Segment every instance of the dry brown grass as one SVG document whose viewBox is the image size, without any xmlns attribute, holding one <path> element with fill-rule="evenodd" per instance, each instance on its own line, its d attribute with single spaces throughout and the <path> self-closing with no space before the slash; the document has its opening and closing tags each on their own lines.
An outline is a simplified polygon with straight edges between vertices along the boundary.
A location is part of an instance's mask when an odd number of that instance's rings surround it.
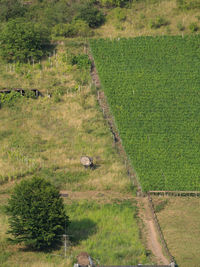
<svg viewBox="0 0 200 267">
<path fill-rule="evenodd" d="M 72 196 L 78 194 L 77 200 L 84 199 L 88 195 L 93 195 L 92 200 L 97 202 L 99 195 L 105 194 L 100 198 L 102 203 L 111 203 L 117 199 L 125 200 L 132 199 L 132 194 L 130 188 L 131 184 L 127 176 L 125 168 L 120 157 L 115 149 L 112 136 L 101 112 L 98 107 L 95 93 L 91 90 L 90 80 L 86 86 L 80 86 L 80 90 L 74 92 L 68 93 L 69 83 L 72 88 L 77 83 L 76 79 L 78 70 L 75 68 L 71 70 L 69 65 L 60 61 L 61 66 L 58 64 L 49 68 L 44 67 L 43 78 L 37 81 L 40 74 L 38 70 L 33 70 L 32 73 L 31 83 L 27 83 L 26 79 L 22 74 L 21 76 L 13 71 L 10 74 L 7 86 L 16 87 L 35 87 L 42 91 L 44 95 L 36 100 L 29 99 L 25 99 L 11 108 L 7 107 L 2 108 L 0 114 L 0 179 L 6 182 L 0 186 L 0 208 L 6 203 L 9 195 L 16 183 L 23 179 L 28 179 L 36 175 L 49 179 L 60 189 L 70 191 Z M 7 262 L 11 266 L 72 266 L 72 259 L 64 259 L 58 256 L 52 256 L 48 253 L 36 253 L 28 251 L 24 251 L 22 247 L 8 245 L 6 239 L 6 232 L 8 228 L 8 219 L 4 212 L 0 209 L 0 246 L 2 253 L 0 253 L 0 262 Z M 60 78 L 62 82 L 62 87 L 66 89 L 65 94 L 61 97 L 61 101 L 57 102 L 54 93 L 55 90 L 59 88 L 60 84 L 52 87 L 52 80 L 56 77 Z M 86 169 L 80 164 L 80 158 L 83 154 L 93 157 L 96 167 L 94 170 Z M 4 72 L 0 80 L 3 88 L 6 85 L 6 76 Z M 52 98 L 45 97 L 46 91 L 51 91 L 53 94 Z M 57 60 L 61 51 L 65 50 L 61 46 L 58 51 Z M 63 253 L 61 250 L 53 252 L 57 254 Z M 15 82 L 20 78 L 20 84 Z M 77 49 L 82 52 L 82 47 Z M 46 62 L 41 63 L 45 66 Z M 50 73 L 57 73 L 54 75 Z"/>
<path fill-rule="evenodd" d="M 141 2 L 135 4 L 133 8 L 127 11 L 127 18 L 125 22 L 119 23 L 123 30 L 117 29 L 117 23 L 115 19 L 113 19 L 112 11 L 108 12 L 108 19 L 107 23 L 96 31 L 97 36 L 110 38 L 123 37 L 129 37 L 163 35 L 171 35 L 190 34 L 189 25 L 195 21 L 200 28 L 200 23 L 197 19 L 199 12 L 198 10 L 182 11 L 177 9 L 176 0 L 165 0 L 158 3 L 146 4 Z M 158 16 L 162 17 L 170 21 L 168 26 L 161 27 L 158 29 L 151 29 L 149 24 L 152 19 Z M 180 31 L 177 27 L 177 23 L 181 23 L 185 27 L 184 31 Z"/>
<path fill-rule="evenodd" d="M 8 131 L 12 128 L 12 134 L 8 137 L 3 139 L 0 154 L 0 162 L 2 167 L 0 170 L 0 175 L 10 177 L 21 176 L 33 168 L 33 172 L 39 169 L 47 168 L 54 166 L 61 171 L 68 172 L 78 171 L 87 173 L 88 179 L 81 186 L 86 188 L 90 187 L 96 190 L 101 190 L 108 187 L 120 191 L 127 187 L 127 182 L 126 173 L 123 165 L 113 146 L 113 139 L 106 126 L 101 114 L 95 106 L 95 95 L 92 96 L 89 89 L 83 89 L 86 91 L 72 95 L 67 95 L 58 103 L 54 103 L 52 99 L 42 98 L 37 100 L 29 101 L 28 106 L 24 103 L 21 112 L 25 115 L 18 117 L 16 125 L 13 124 L 12 110 L 2 110 L 0 118 L 6 112 L 6 123 L 2 123 L 0 127 L 0 131 Z M 92 171 L 84 169 L 80 164 L 80 155 L 89 155 L 93 157 L 98 168 Z M 80 98 L 80 94 L 84 94 L 84 96 L 90 95 L 85 101 L 85 105 L 89 105 L 87 109 L 81 105 Z"/>
<path fill-rule="evenodd" d="M 191 266 L 192 267 L 199 267 L 200 257 L 199 251 L 200 245 L 200 238 L 199 240 L 200 232 L 200 198 L 174 197 L 154 197 L 154 202 L 165 200 L 167 199 L 168 203 L 163 210 L 160 211 L 157 215 L 168 246 L 171 253 L 175 258 L 177 262 L 178 266 L 185 267 Z"/>
</svg>

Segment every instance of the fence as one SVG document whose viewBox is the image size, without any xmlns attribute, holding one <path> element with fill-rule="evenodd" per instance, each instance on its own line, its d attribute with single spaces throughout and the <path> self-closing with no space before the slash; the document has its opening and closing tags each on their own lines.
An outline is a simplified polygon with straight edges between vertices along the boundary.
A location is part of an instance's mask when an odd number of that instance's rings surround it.
<svg viewBox="0 0 200 267">
<path fill-rule="evenodd" d="M 114 118 L 111 113 L 109 107 L 106 97 L 103 91 L 99 90 L 97 90 L 97 98 L 99 105 L 102 110 L 103 115 L 107 122 L 113 136 L 114 141 L 116 148 L 118 152 L 122 157 L 125 165 L 126 167 L 127 173 L 130 179 L 136 187 L 137 189 L 137 193 L 138 197 L 143 195 L 142 190 L 142 188 L 138 179 L 135 171 L 132 166 L 128 157 L 123 147 L 121 139 L 118 132 Z M 93 83 L 97 88 L 100 87 L 100 82 L 98 74 L 95 66 L 93 57 L 92 56 L 90 52 L 89 57 L 92 63 L 91 71 L 92 81 Z"/>
<path fill-rule="evenodd" d="M 20 88 L 15 88 L 9 89 L 5 88 L 1 90 L 0 89 L 0 93 L 7 94 L 11 93 L 13 91 L 17 92 L 24 96 L 28 90 L 34 92 L 35 96 L 38 97 L 38 96 L 42 96 L 41 92 L 39 90 L 35 89 L 27 89 L 27 90 Z"/>
<path fill-rule="evenodd" d="M 183 196 L 196 197 L 200 197 L 200 191 L 149 191 L 148 194 L 153 195 L 169 196 Z"/>
<path fill-rule="evenodd" d="M 137 196 L 148 196 L 149 206 L 152 213 L 152 217 L 154 221 L 154 224 L 158 233 L 164 249 L 166 254 L 170 260 L 172 264 L 164 266 L 175 266 L 175 262 L 174 258 L 169 251 L 160 226 L 156 215 L 151 197 L 151 193 L 157 191 L 152 191 L 145 194 L 142 192 L 142 188 L 137 177 L 136 173 L 131 164 L 123 147 L 122 142 L 117 129 L 114 118 L 111 114 L 108 103 L 103 91 L 97 90 L 97 99 L 103 113 L 103 115 L 107 122 L 113 135 L 114 142 L 117 149 L 124 161 L 126 168 L 128 176 L 129 174 L 130 179 L 134 184 L 137 188 Z M 92 62 L 91 76 L 94 84 L 100 86 L 100 82 L 95 66 L 94 61 L 90 53 L 89 57 Z M 139 265 L 137 266 L 145 267 L 149 266 L 150 267 L 150 265 Z"/>
<path fill-rule="evenodd" d="M 170 260 L 171 262 L 175 262 L 174 258 L 171 254 L 169 250 L 163 234 L 158 220 L 157 217 L 154 207 L 152 199 L 150 193 L 147 194 L 147 195 L 149 203 L 149 206 L 151 210 L 152 214 L 152 215 L 156 229 L 158 233 L 164 249 L 165 249 L 165 252 L 167 256 Z"/>
<path fill-rule="evenodd" d="M 122 266 L 118 265 L 104 266 L 95 266 L 98 267 L 175 267 L 174 263 L 169 264 L 171 265 L 144 265 L 140 264 L 136 265 L 132 265 Z"/>
</svg>

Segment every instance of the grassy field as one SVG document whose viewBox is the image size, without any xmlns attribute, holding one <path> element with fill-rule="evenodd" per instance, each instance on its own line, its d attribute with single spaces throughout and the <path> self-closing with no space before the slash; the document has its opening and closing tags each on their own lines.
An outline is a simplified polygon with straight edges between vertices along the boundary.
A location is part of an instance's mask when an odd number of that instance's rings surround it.
<svg viewBox="0 0 200 267">
<path fill-rule="evenodd" d="M 152 258 L 146 255 L 145 249 L 140 237 L 134 191 L 122 161 L 115 149 L 112 136 L 96 102 L 96 92 L 92 85 L 89 71 L 72 66 L 69 62 L 72 54 L 86 53 L 86 40 L 82 39 L 60 40 L 48 58 L 37 63 L 33 62 L 29 64 L 4 64 L 0 61 L 0 88 L 37 88 L 44 96 L 38 99 L 22 98 L 10 106 L 3 106 L 0 111 L 0 267 L 29 267 L 36 267 L 71 266 L 76 261 L 76 257 L 80 251 L 87 251 L 99 264 L 123 264 L 152 263 Z M 12 245 L 7 241 L 8 218 L 4 208 L 15 184 L 24 179 L 28 179 L 34 176 L 40 176 L 48 179 L 58 188 L 69 195 L 65 200 L 66 208 L 72 222 L 69 232 L 72 236 L 66 259 L 58 255 L 63 255 L 63 248 L 48 253 L 29 251 L 22 246 Z M 172 35 L 193 33 L 191 24 L 195 23 L 200 29 L 199 13 L 198 9 L 186 10 L 177 9 L 176 0 L 152 1 L 137 1 L 131 9 L 106 9 L 107 20 L 104 26 L 94 30 L 95 37 L 132 37 L 144 35 L 160 35 L 167 34 Z M 198 236 L 198 203 L 194 203 L 193 199 L 180 205 L 175 202 L 180 209 L 185 212 L 186 219 L 182 225 L 182 232 L 177 227 L 177 220 L 175 213 L 179 211 L 171 201 L 160 213 L 166 220 L 159 218 L 164 229 L 173 229 L 176 238 L 172 240 L 172 235 L 164 232 L 171 251 L 182 267 L 181 263 L 192 266 L 198 262 L 198 253 L 199 243 L 193 236 Z M 80 164 L 81 155 L 88 155 L 93 157 L 95 165 L 94 170 L 86 170 Z M 191 245 L 191 252 L 187 246 L 186 241 Z M 189 230 L 186 238 L 184 229 Z M 196 208 L 191 212 L 192 204 Z M 187 250 L 189 256 L 183 256 Z M 184 211 L 184 205 L 189 206 Z M 173 216 L 169 218 L 170 211 Z M 192 227 L 186 228 L 191 223 Z"/>
<path fill-rule="evenodd" d="M 151 262 L 146 255 L 144 246 L 141 241 L 137 222 L 136 204 L 134 200 L 134 190 L 128 177 L 123 163 L 114 146 L 113 138 L 97 104 L 95 88 L 91 86 L 89 70 L 80 70 L 75 66 L 69 65 L 68 56 L 74 54 L 83 53 L 85 49 L 84 42 L 73 42 L 69 41 L 59 47 L 56 54 L 41 63 L 42 69 L 35 65 L 22 65 L 18 67 L 22 70 L 31 68 L 31 82 L 27 83 L 26 73 L 16 71 L 16 64 L 10 66 L 0 65 L 2 71 L 1 82 L 2 87 L 36 88 L 44 94 L 37 99 L 21 98 L 9 105 L 3 105 L 0 111 L 0 180 L 1 184 L 0 189 L 0 266 L 71 266 L 80 251 L 87 251 L 102 264 L 116 264 L 147 263 Z M 9 196 L 12 192 L 14 185 L 23 179 L 28 179 L 34 176 L 43 177 L 51 181 L 57 188 L 68 193 L 69 197 L 65 200 L 67 213 L 72 221 L 70 228 L 71 242 L 67 259 L 57 256 L 63 254 L 63 248 L 48 253 L 27 251 L 23 246 L 15 246 L 8 243 L 6 232 L 8 228 L 8 218 L 3 209 Z M 80 158 L 83 154 L 93 157 L 95 169 L 85 169 L 80 163 Z M 6 85 L 6 72 L 10 68 L 8 83 Z M 52 85 L 55 76 L 60 83 Z M 113 228 L 113 224 L 118 219 L 118 227 Z M 44 77 L 38 80 L 38 75 Z M 46 96 L 51 93 L 51 97 Z"/>
<path fill-rule="evenodd" d="M 175 258 L 178 266 L 183 267 L 189 267 L 187 266 L 195 267 L 199 267 L 200 257 L 199 251 L 200 243 L 199 237 L 200 233 L 200 198 L 174 197 L 154 197 L 153 199 L 155 207 L 160 210 L 157 214 L 158 218 L 168 246 L 171 253 Z"/>
<path fill-rule="evenodd" d="M 94 40 L 91 41 L 91 47 L 102 85 L 102 88 L 105 92 L 118 128 L 124 147 L 136 171 L 144 191 L 153 190 L 200 190 L 199 145 L 200 132 L 197 126 L 198 122 L 200 101 L 199 94 L 199 84 L 200 84 L 199 73 L 200 61 L 198 56 L 200 35 L 183 37 L 179 36 L 144 37 L 115 40 L 104 39 Z"/>
<path fill-rule="evenodd" d="M 116 10 L 116 9 L 111 10 L 107 11 L 108 15 L 107 18 L 107 22 L 103 26 L 96 30 L 95 29 L 95 34 L 100 37 L 116 38 L 117 37 L 135 37 L 144 35 L 146 36 L 165 35 L 190 34 L 194 32 L 194 27 L 190 26 L 196 24 L 199 29 L 196 31 L 198 32 L 200 28 L 199 9 L 180 9 L 177 4 L 176 0 L 148 0 L 144 1 L 135 1 L 131 9 Z"/>
<path fill-rule="evenodd" d="M 135 264 L 148 262 L 144 247 L 141 243 L 138 231 L 137 223 L 135 218 L 136 214 L 136 202 L 132 199 L 126 200 L 118 199 L 103 204 L 96 200 L 89 201 L 87 200 L 66 200 L 66 209 L 67 213 L 70 217 L 71 223 L 68 232 L 70 236 L 70 242 L 67 251 L 67 258 L 59 257 L 59 255 L 64 255 L 63 247 L 57 250 L 46 253 L 35 253 L 24 249 L 23 246 L 17 246 L 9 245 L 5 240 L 5 230 L 8 228 L 7 223 L 7 218 L 1 211 L 1 241 L 0 246 L 1 250 L 0 259 L 1 266 L 71 266 L 73 262 L 76 262 L 76 257 L 79 252 L 86 251 L 92 256 L 96 263 L 105 264 Z M 113 221 L 117 222 L 116 228 L 113 228 Z"/>
</svg>

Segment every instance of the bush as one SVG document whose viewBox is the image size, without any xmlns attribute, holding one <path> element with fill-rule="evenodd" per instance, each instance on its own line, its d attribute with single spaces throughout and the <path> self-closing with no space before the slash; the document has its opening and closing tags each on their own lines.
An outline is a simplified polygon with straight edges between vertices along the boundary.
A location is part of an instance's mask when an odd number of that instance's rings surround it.
<svg viewBox="0 0 200 267">
<path fill-rule="evenodd" d="M 9 19 L 13 19 L 18 17 L 22 17 L 25 13 L 26 11 L 26 7 L 18 0 L 1 0 L 0 3 L 0 21 L 8 21 Z"/>
<path fill-rule="evenodd" d="M 11 93 L 0 93 L 0 104 L 1 106 L 6 105 L 11 107 L 12 106 L 20 99 L 21 99 L 22 95 L 19 92 L 15 91 L 11 91 Z"/>
<path fill-rule="evenodd" d="M 22 19 L 16 19 L 8 22 L 3 28 L 0 37 L 0 50 L 2 58 L 7 61 L 10 62 L 16 61 L 21 62 L 26 62 L 30 59 L 38 60 L 40 58 L 45 54 L 47 49 L 50 45 L 50 41 L 48 35 L 48 31 L 41 28 L 41 25 L 35 25 L 31 22 L 26 22 Z"/>
<path fill-rule="evenodd" d="M 79 15 L 78 13 L 77 19 L 80 19 L 84 21 L 92 28 L 96 28 L 102 25 L 105 21 L 105 17 L 101 11 L 100 11 L 96 8 L 91 5 L 87 4 L 81 6 L 79 10 Z"/>
<path fill-rule="evenodd" d="M 77 55 L 72 55 L 72 57 L 70 59 L 70 63 L 73 65 L 77 65 L 78 67 L 78 68 L 82 69 L 84 69 L 82 68 L 87 69 L 91 67 L 91 62 L 87 54 L 81 54 Z"/>
<path fill-rule="evenodd" d="M 124 7 L 128 2 L 129 4 L 129 0 L 99 0 L 100 4 L 107 7 Z"/>
<path fill-rule="evenodd" d="M 177 25 L 177 29 L 180 31 L 184 31 L 185 30 L 185 26 L 180 22 L 178 22 Z"/>
<path fill-rule="evenodd" d="M 192 9 L 196 9 L 200 8 L 200 1 L 198 0 L 177 0 L 177 4 L 178 8 L 183 9 L 189 10 Z"/>
<path fill-rule="evenodd" d="M 168 202 L 167 198 L 166 200 L 156 201 L 158 202 L 154 204 L 155 212 L 158 213 L 164 209 L 168 203 Z"/>
<path fill-rule="evenodd" d="M 65 213 L 63 201 L 60 197 L 59 191 L 50 183 L 43 179 L 39 178 L 32 178 L 31 180 L 23 181 L 15 187 L 13 193 L 8 201 L 7 211 L 10 216 L 9 219 L 10 230 L 7 232 L 14 236 L 14 239 L 9 240 L 15 243 L 23 243 L 27 246 L 33 249 L 40 250 L 52 247 L 59 243 L 62 234 L 64 234 L 65 227 L 67 227 L 69 223 L 68 217 Z"/>
<path fill-rule="evenodd" d="M 197 32 L 199 28 L 198 27 L 197 23 L 193 22 L 195 23 L 191 23 L 189 26 L 189 28 L 192 33 Z"/>
<path fill-rule="evenodd" d="M 118 7 L 114 9 L 114 15 L 116 19 L 120 22 L 127 20 L 126 19 L 126 14 L 125 10 L 119 7 Z"/>
<path fill-rule="evenodd" d="M 93 33 L 87 23 L 88 22 L 86 22 L 82 20 L 79 19 L 72 22 L 72 23 L 74 30 L 74 31 L 77 37 L 78 36 L 85 37 L 89 37 L 93 35 Z"/>
<path fill-rule="evenodd" d="M 52 32 L 53 36 L 54 36 L 58 37 L 56 36 L 69 37 L 74 37 L 75 35 L 75 30 L 73 26 L 74 25 L 68 24 L 70 23 L 66 24 L 61 23 L 56 25 L 52 28 Z"/>
<path fill-rule="evenodd" d="M 162 26 L 167 26 L 169 23 L 166 19 L 159 16 L 160 17 L 156 17 L 155 20 L 151 20 L 150 23 L 150 28 L 155 29 L 160 28 Z"/>
</svg>

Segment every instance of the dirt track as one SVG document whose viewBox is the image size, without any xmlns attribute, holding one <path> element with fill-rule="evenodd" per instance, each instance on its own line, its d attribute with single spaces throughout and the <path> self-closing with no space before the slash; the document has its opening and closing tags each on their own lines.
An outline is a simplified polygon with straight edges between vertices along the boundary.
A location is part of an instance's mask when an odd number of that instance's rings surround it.
<svg viewBox="0 0 200 267">
<path fill-rule="evenodd" d="M 169 260 L 164 256 L 162 249 L 162 247 L 158 240 L 158 236 L 152 215 L 149 205 L 147 197 L 143 197 L 137 198 L 137 199 L 139 211 L 139 216 L 142 220 L 144 224 L 145 230 L 145 237 L 147 244 L 149 250 L 151 250 L 155 257 L 157 262 L 157 264 L 162 264 L 167 265 L 169 264 Z"/>
</svg>

